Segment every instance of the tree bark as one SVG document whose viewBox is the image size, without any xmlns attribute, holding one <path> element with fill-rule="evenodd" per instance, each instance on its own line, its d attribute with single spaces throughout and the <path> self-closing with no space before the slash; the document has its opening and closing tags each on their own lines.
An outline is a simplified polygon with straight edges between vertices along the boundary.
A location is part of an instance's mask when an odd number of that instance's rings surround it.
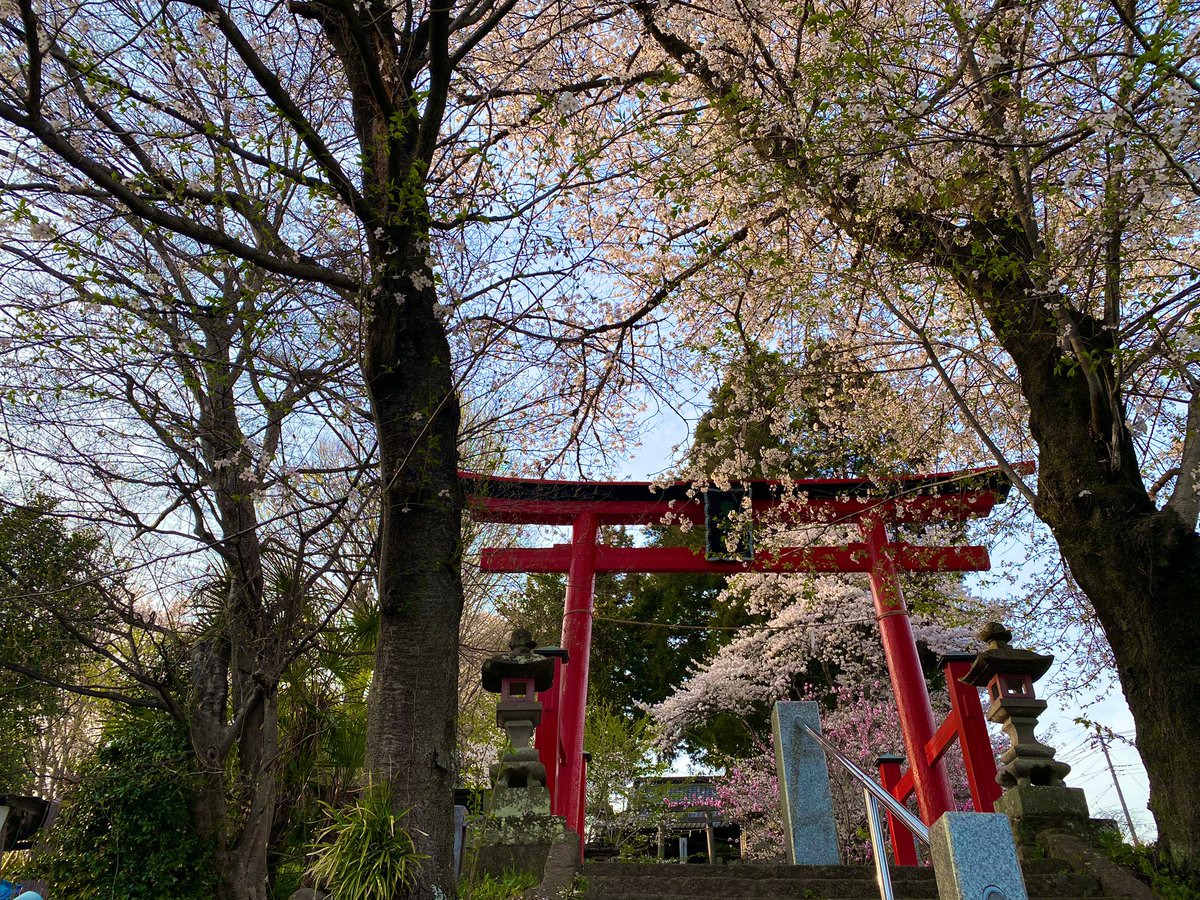
<svg viewBox="0 0 1200 900">
<path fill-rule="evenodd" d="M 405 824 L 428 859 L 423 866 L 417 896 L 454 896 L 452 810 L 458 665 L 458 633 L 462 607 L 460 560 L 461 503 L 457 475 L 458 402 L 453 386 L 449 348 L 444 329 L 434 314 L 432 288 L 414 294 L 386 281 L 379 288 L 367 339 L 364 367 L 379 436 L 382 492 L 379 561 L 380 628 L 368 712 L 367 762 L 371 777 L 388 781 L 399 809 L 410 809 Z"/>
<path fill-rule="evenodd" d="M 946 271 L 978 306 L 1003 347 L 1013 359 L 1028 408 L 1030 431 L 1038 447 L 1039 472 L 1034 511 L 1052 532 L 1076 582 L 1088 597 L 1112 648 L 1120 682 L 1137 727 L 1137 745 L 1148 771 L 1151 809 L 1159 831 L 1159 849 L 1182 872 L 1200 875 L 1200 781 L 1194 764 L 1200 753 L 1200 653 L 1200 538 L 1171 505 L 1159 509 L 1146 488 L 1119 392 L 1117 332 L 1103 321 L 1080 311 L 1086 306 L 1040 289 L 1038 253 L 1013 215 L 951 227 L 934 217 L 912 214 L 884 234 L 846 228 L 859 239 L 915 262 Z"/>
<path fill-rule="evenodd" d="M 1196 768 L 1200 748 L 1200 576 L 1200 537 L 1170 506 L 1159 510 L 1149 495 L 1139 469 L 1136 449 L 1123 420 L 1119 402 L 1099 411 L 1080 366 L 1069 364 L 1058 344 L 1055 326 L 1028 282 L 1007 298 L 990 289 L 975 294 L 1016 365 L 1029 408 L 1031 432 L 1039 447 L 1039 475 L 1035 513 L 1050 527 L 1073 576 L 1090 600 L 1112 648 L 1122 687 L 1137 726 L 1137 743 L 1149 776 L 1150 806 L 1158 826 L 1160 848 L 1182 871 L 1200 874 L 1200 780 Z M 1110 363 L 1112 334 L 1097 321 L 1078 316 L 1074 324 L 1090 348 L 1102 380 L 1116 384 Z"/>
<path fill-rule="evenodd" d="M 391 4 L 371 1 L 359 7 L 317 0 L 291 3 L 292 10 L 320 22 L 346 76 L 362 163 L 362 209 L 356 210 L 367 231 L 372 276 L 361 297 L 364 331 L 363 371 L 378 437 L 381 481 L 378 572 L 380 627 L 368 707 L 367 766 L 370 778 L 387 783 L 424 860 L 414 896 L 451 897 L 457 892 L 453 870 L 453 793 L 459 626 L 463 602 L 460 566 L 462 502 L 457 479 L 459 408 L 446 330 L 437 313 L 437 296 L 430 260 L 427 181 L 444 110 L 451 67 L 448 54 L 449 4 L 443 0 L 431 2 L 423 20 L 402 33 Z"/>
<path fill-rule="evenodd" d="M 204 774 L 204 792 L 197 810 L 197 827 L 213 839 L 223 895 L 238 900 L 270 900 L 268 857 L 277 789 L 278 737 L 278 682 L 289 656 L 286 644 L 273 631 L 272 609 L 278 613 L 279 604 L 301 604 L 302 597 L 267 598 L 261 526 L 254 501 L 253 458 L 238 418 L 237 371 L 229 355 L 236 333 L 233 320 L 216 317 L 203 322 L 207 343 L 206 383 L 196 388 L 199 411 L 198 423 L 221 529 L 216 548 L 222 559 L 226 591 L 218 618 L 222 641 L 201 646 L 202 678 L 192 677 L 196 694 L 189 728 Z M 227 775 L 230 753 L 236 762 L 236 774 L 231 780 Z"/>
</svg>

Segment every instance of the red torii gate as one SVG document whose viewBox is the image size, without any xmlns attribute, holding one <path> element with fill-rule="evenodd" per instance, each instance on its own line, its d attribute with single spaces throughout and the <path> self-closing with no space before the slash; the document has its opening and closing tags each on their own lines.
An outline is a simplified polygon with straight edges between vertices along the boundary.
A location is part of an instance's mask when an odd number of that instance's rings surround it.
<svg viewBox="0 0 1200 900">
<path fill-rule="evenodd" d="M 899 571 L 983 571 L 991 567 L 986 547 L 925 547 L 891 540 L 889 524 L 963 520 L 989 515 L 995 504 L 1004 500 L 1011 484 L 999 470 L 992 468 L 884 479 L 823 479 L 796 481 L 786 489 L 779 482 L 751 481 L 745 487 L 755 516 L 787 501 L 783 513 L 791 523 L 856 524 L 863 540 L 842 546 L 788 548 L 758 553 L 750 560 L 716 561 L 687 548 L 619 547 L 597 544 L 599 525 L 654 525 L 669 517 L 705 524 L 704 494 L 689 482 L 660 486 L 647 482 L 576 482 L 459 475 L 471 513 L 478 521 L 572 526 L 572 542 L 547 548 L 485 548 L 480 567 L 491 572 L 567 573 L 567 585 L 561 642 L 569 661 L 557 663 L 554 687 L 538 696 L 545 707 L 535 743 L 547 772 L 553 811 L 583 838 L 585 771 L 583 744 L 595 578 L 598 572 L 692 573 L 780 572 L 867 572 L 910 768 L 901 781 L 896 767 L 885 774 L 898 794 L 915 793 L 922 819 L 929 825 L 954 805 L 941 757 L 956 735 L 966 755 L 976 810 L 991 811 L 994 766 L 982 717 L 959 714 L 960 697 L 950 718 L 937 731 L 898 576 Z M 897 844 L 897 862 L 908 861 L 912 851 Z"/>
</svg>

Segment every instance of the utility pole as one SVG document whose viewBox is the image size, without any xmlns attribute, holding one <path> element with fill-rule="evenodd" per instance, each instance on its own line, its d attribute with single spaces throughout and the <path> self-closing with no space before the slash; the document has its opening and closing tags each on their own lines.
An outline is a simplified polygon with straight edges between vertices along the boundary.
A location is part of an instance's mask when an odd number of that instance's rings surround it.
<svg viewBox="0 0 1200 900">
<path fill-rule="evenodd" d="M 1134 846 L 1141 847 L 1141 843 L 1139 839 L 1119 783 L 1115 769 L 1107 745 L 1107 737 L 1099 725 L 1095 724 L 1096 738 L 1107 762 L 1117 794 Z"/>
</svg>

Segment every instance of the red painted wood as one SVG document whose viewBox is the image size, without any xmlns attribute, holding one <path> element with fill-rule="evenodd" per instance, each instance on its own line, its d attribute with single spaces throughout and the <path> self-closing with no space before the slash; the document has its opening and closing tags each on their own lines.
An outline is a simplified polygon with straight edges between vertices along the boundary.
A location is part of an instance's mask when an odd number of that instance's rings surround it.
<svg viewBox="0 0 1200 900">
<path fill-rule="evenodd" d="M 997 768 L 994 753 L 988 733 L 979 690 L 973 686 L 961 683 L 971 664 L 968 660 L 948 660 L 943 668 L 950 697 L 953 714 L 959 724 L 959 739 L 964 759 L 968 782 L 975 810 L 979 812 L 994 812 L 995 804 L 1001 794 L 1001 787 L 996 781 Z"/>
<path fill-rule="evenodd" d="M 699 525 L 704 523 L 703 505 L 697 501 L 673 506 L 661 501 L 559 501 L 484 497 L 469 497 L 469 508 L 475 520 L 516 524 L 569 525 L 579 513 L 590 512 L 598 515 L 601 525 L 620 525 L 657 524 L 670 517 Z M 842 523 L 871 512 L 881 512 L 891 522 L 960 521 L 989 515 L 998 499 L 993 493 L 969 493 L 950 498 L 921 496 L 902 503 L 872 499 L 815 501 L 788 509 L 785 520 L 792 523 Z M 778 505 L 772 502 L 755 501 L 751 504 L 755 514 L 761 516 Z"/>
<path fill-rule="evenodd" d="M 559 763 L 553 812 L 566 818 L 567 825 L 582 836 L 584 829 L 584 782 L 583 759 L 584 720 L 587 698 L 589 659 L 592 626 L 598 517 L 592 513 L 581 513 L 573 523 L 571 552 L 562 633 L 562 646 L 569 652 L 560 702 L 559 728 L 563 751 L 563 756 Z"/>
<path fill-rule="evenodd" d="M 870 547 L 873 566 L 870 578 L 872 595 L 907 755 L 913 776 L 916 797 L 922 820 L 929 826 L 945 812 L 953 809 L 953 800 L 944 766 L 940 762 L 931 766 L 925 757 L 925 749 L 935 730 L 932 710 L 907 611 L 901 591 L 893 546 L 890 543 L 885 522 L 875 515 L 859 522 L 860 530 Z"/>
<path fill-rule="evenodd" d="M 890 838 L 896 866 L 915 866 L 919 863 L 915 836 L 889 811 L 887 817 Z M 878 766 L 881 785 L 903 803 L 907 798 L 907 792 L 903 797 L 897 796 L 896 789 L 902 779 L 900 762 L 880 761 Z"/>
<path fill-rule="evenodd" d="M 867 543 L 852 543 L 841 547 L 788 548 L 757 552 L 753 561 L 746 563 L 708 561 L 703 553 L 680 547 L 618 547 L 599 545 L 596 549 L 596 572 L 695 573 L 733 574 L 739 572 L 869 572 L 873 569 Z M 928 547 L 898 543 L 894 545 L 896 568 L 905 571 L 986 571 L 991 565 L 986 548 L 973 546 L 951 547 Z M 481 553 L 480 567 L 485 571 L 509 572 L 560 573 L 568 571 L 572 553 L 571 546 L 563 544 L 547 548 L 485 548 Z"/>
<path fill-rule="evenodd" d="M 562 660 L 555 658 L 554 680 L 549 690 L 538 693 L 537 698 L 543 707 L 540 721 L 535 730 L 535 745 L 540 761 L 546 769 L 546 785 L 551 797 L 554 798 L 559 764 L 559 700 L 563 679 L 563 669 Z"/>
<path fill-rule="evenodd" d="M 646 524 L 659 522 L 669 515 L 701 524 L 704 518 L 702 496 L 690 482 L 659 485 L 648 482 L 577 482 L 490 477 L 460 472 L 460 481 L 473 515 L 479 520 L 531 524 L 570 525 L 581 512 L 597 514 L 601 524 Z M 994 467 L 872 481 L 863 479 L 810 479 L 796 482 L 797 489 L 807 501 L 787 503 L 786 519 L 795 523 L 845 521 L 874 512 L 893 522 L 956 520 L 985 516 L 1007 495 L 1008 483 Z M 777 507 L 784 491 L 778 482 L 748 481 L 754 512 L 761 513 Z M 1034 471 L 1031 462 L 1016 466 L 1023 475 Z"/>
<path fill-rule="evenodd" d="M 577 799 L 579 812 L 578 827 L 577 831 L 579 836 L 579 858 L 582 862 L 584 858 L 586 840 L 585 833 L 586 792 L 588 765 L 588 757 L 584 756 L 580 761 L 580 768 L 581 776 L 579 782 L 579 793 Z"/>
<path fill-rule="evenodd" d="M 926 758 L 930 764 L 938 763 L 959 735 L 959 725 L 957 716 L 953 710 L 942 723 L 925 747 Z"/>
</svg>

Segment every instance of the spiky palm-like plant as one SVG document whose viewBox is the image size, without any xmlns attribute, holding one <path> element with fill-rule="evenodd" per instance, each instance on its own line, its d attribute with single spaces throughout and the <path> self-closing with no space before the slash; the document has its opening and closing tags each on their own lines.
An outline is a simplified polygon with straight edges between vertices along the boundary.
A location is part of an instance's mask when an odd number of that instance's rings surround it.
<svg viewBox="0 0 1200 900">
<path fill-rule="evenodd" d="M 333 821 L 318 834 L 311 853 L 310 874 L 331 893 L 331 900 L 372 900 L 400 895 L 414 884 L 424 856 L 417 852 L 412 835 L 401 823 L 407 812 L 394 812 L 392 792 L 385 786 L 375 785 L 367 788 L 353 805 L 340 808 L 326 807 Z"/>
</svg>

